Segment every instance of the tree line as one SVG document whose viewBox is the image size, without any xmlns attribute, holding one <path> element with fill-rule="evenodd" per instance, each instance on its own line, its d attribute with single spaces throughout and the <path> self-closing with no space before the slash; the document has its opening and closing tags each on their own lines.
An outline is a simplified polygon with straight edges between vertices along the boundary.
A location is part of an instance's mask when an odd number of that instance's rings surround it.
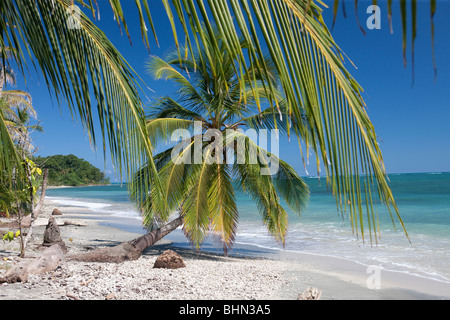
<svg viewBox="0 0 450 320">
<path fill-rule="evenodd" d="M 87 161 L 72 154 L 68 155 L 54 155 L 45 157 L 39 156 L 34 158 L 34 162 L 42 169 L 48 169 L 48 184 L 51 186 L 76 186 L 98 184 L 108 184 L 110 181 L 101 170 L 97 168 Z"/>
</svg>

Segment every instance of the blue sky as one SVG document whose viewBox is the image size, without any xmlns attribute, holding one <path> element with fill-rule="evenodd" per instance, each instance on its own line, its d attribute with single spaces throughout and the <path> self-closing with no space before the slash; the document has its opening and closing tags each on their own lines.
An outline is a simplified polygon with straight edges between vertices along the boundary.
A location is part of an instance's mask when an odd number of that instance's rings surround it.
<svg viewBox="0 0 450 320">
<path fill-rule="evenodd" d="M 412 86 L 410 34 L 408 38 L 407 67 L 404 69 L 401 42 L 401 22 L 398 6 L 394 3 L 393 22 L 395 27 L 392 35 L 389 30 L 385 1 L 379 1 L 381 12 L 381 30 L 368 30 L 365 23 L 369 15 L 364 12 L 371 1 L 360 1 L 358 15 L 367 35 L 363 35 L 356 23 L 353 2 L 347 0 L 347 19 L 339 10 L 337 21 L 332 33 L 336 41 L 354 63 L 357 69 L 347 62 L 347 68 L 364 89 L 364 98 L 367 104 L 369 115 L 376 128 L 388 173 L 413 172 L 431 172 L 450 171 L 450 98 L 448 94 L 450 79 L 450 64 L 448 60 L 450 49 L 448 34 L 450 30 L 450 21 L 446 15 L 450 10 L 450 3 L 446 1 L 438 1 L 438 12 L 435 17 L 436 33 L 435 39 L 436 47 L 435 51 L 438 75 L 435 82 L 432 62 L 430 32 L 429 6 L 428 1 L 419 1 L 418 12 L 418 32 L 415 47 L 415 80 Z M 20 80 L 17 88 L 29 91 L 32 95 L 34 104 L 46 133 L 34 135 L 34 143 L 39 146 L 38 155 L 67 154 L 71 153 L 87 160 L 113 177 L 109 156 L 105 160 L 101 148 L 94 153 L 80 123 L 73 121 L 66 105 L 57 106 L 56 100 L 52 100 L 43 78 L 36 74 L 29 74 L 25 86 Z M 102 29 L 153 91 L 146 91 L 147 97 L 154 98 L 170 92 L 170 83 L 163 81 L 155 81 L 145 72 L 145 64 L 150 56 L 141 39 L 137 19 L 133 19 L 135 7 L 125 8 L 132 37 L 132 47 L 125 34 L 121 34 L 107 5 L 102 5 L 101 10 L 101 20 L 96 24 Z M 151 54 L 164 55 L 174 48 L 173 39 L 167 19 L 159 18 L 157 28 L 160 45 L 159 49 L 151 37 Z M 299 157 L 298 144 L 282 141 L 280 148 L 280 156 L 296 168 L 301 175 L 305 173 Z M 165 15 L 158 1 L 151 2 L 159 4 L 151 11 L 155 17 Z M 332 19 L 331 9 L 326 9 L 325 20 L 330 27 Z M 316 170 L 312 163 L 308 170 L 313 176 Z M 106 0 L 99 0 L 101 6 Z"/>
</svg>

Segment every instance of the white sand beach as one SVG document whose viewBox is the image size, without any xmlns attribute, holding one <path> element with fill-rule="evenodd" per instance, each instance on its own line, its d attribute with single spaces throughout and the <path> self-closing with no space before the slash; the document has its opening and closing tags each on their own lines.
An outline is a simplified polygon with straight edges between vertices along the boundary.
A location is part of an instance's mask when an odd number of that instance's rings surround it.
<svg viewBox="0 0 450 320">
<path fill-rule="evenodd" d="M 237 244 L 229 256 L 203 250 L 198 251 L 179 244 L 181 233 L 176 230 L 173 235 L 168 236 L 147 250 L 138 260 L 119 263 L 93 263 L 65 261 L 56 270 L 44 274 L 30 275 L 27 283 L 0 284 L 0 300 L 67 300 L 71 299 L 88 300 L 103 300 L 108 299 L 129 300 L 294 300 L 309 287 L 314 287 L 322 291 L 321 300 L 337 300 L 450 299 L 450 284 L 443 282 L 404 273 L 372 269 L 352 261 L 333 257 L 267 249 Z M 136 219 L 119 218 L 86 211 L 76 207 L 63 207 L 61 216 L 55 216 L 58 221 L 79 221 L 87 226 L 65 225 L 60 227 L 61 235 L 70 253 L 85 251 L 99 247 L 110 246 L 136 238 L 141 234 L 126 231 L 127 224 L 135 228 L 140 222 Z M 33 231 L 33 236 L 25 259 L 30 259 L 39 254 L 37 249 L 42 242 L 46 222 L 55 206 L 47 200 L 45 206 Z M 0 277 L 13 265 L 18 262 L 18 239 L 10 243 L 3 241 L 0 245 Z M 155 269 L 153 265 L 157 257 L 169 248 L 182 256 L 187 267 L 178 269 Z"/>
</svg>

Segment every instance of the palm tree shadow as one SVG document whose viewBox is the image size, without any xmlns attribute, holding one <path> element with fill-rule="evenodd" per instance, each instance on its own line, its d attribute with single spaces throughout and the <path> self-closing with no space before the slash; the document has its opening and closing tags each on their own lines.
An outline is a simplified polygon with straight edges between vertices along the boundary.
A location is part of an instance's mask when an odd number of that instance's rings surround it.
<svg viewBox="0 0 450 320">
<path fill-rule="evenodd" d="M 226 255 L 219 249 L 211 249 L 207 251 L 205 250 L 186 247 L 186 244 L 174 242 L 170 243 L 156 244 L 146 249 L 142 254 L 142 255 L 147 257 L 158 256 L 167 250 L 172 250 L 179 254 L 182 258 L 191 259 L 215 261 L 225 261 L 229 258 L 247 260 L 266 260 L 270 259 L 265 251 L 256 248 L 246 249 L 240 249 L 234 253 L 233 251 Z"/>
</svg>

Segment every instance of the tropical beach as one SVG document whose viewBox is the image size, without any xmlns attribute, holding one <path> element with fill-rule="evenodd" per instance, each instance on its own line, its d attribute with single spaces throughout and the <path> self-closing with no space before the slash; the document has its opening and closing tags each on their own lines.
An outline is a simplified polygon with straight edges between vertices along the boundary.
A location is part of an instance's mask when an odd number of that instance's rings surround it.
<svg viewBox="0 0 450 320">
<path fill-rule="evenodd" d="M 167 308 L 178 315 L 213 315 L 213 309 L 189 309 L 187 301 L 245 301 L 238 312 L 269 315 L 273 301 L 332 300 L 450 300 L 450 145 L 448 84 L 450 80 L 447 1 L 353 1 L 354 16 L 347 15 L 346 1 L 291 0 L 137 1 L 4 0 L 0 9 L 0 225 L 0 300 L 104 300 L 179 301 L 187 307 Z M 251 305 L 251 300 L 269 303 Z"/>
<path fill-rule="evenodd" d="M 374 286 L 371 277 L 374 273 L 368 269 L 368 265 L 335 256 L 287 250 L 272 249 L 238 242 L 228 256 L 224 256 L 212 243 L 199 250 L 192 248 L 180 229 L 175 231 L 147 249 L 138 260 L 119 263 L 65 261 L 54 271 L 29 276 L 28 283 L 0 284 L 0 299 L 15 300 L 73 300 L 103 300 L 107 299 L 128 300 L 295 300 L 309 288 L 316 288 L 321 291 L 320 299 L 325 300 L 433 300 L 450 299 L 450 282 L 407 272 L 379 269 L 379 287 Z M 29 245 L 28 260 L 42 253 L 43 235 L 48 219 L 56 207 L 63 215 L 54 216 L 59 223 L 61 236 L 70 254 L 89 251 L 99 247 L 107 247 L 136 238 L 143 233 L 141 221 L 135 218 L 120 216 L 99 210 L 93 210 L 72 199 L 71 204 L 61 205 L 62 199 L 51 197 L 46 202 L 34 228 L 32 241 Z M 166 250 L 173 250 L 183 258 L 186 267 L 177 269 L 153 268 L 156 258 Z M 17 262 L 18 240 L 9 244 L 3 243 L 1 252 L 2 264 L 0 277 Z M 77 188 L 63 188 L 69 191 Z"/>
</svg>

